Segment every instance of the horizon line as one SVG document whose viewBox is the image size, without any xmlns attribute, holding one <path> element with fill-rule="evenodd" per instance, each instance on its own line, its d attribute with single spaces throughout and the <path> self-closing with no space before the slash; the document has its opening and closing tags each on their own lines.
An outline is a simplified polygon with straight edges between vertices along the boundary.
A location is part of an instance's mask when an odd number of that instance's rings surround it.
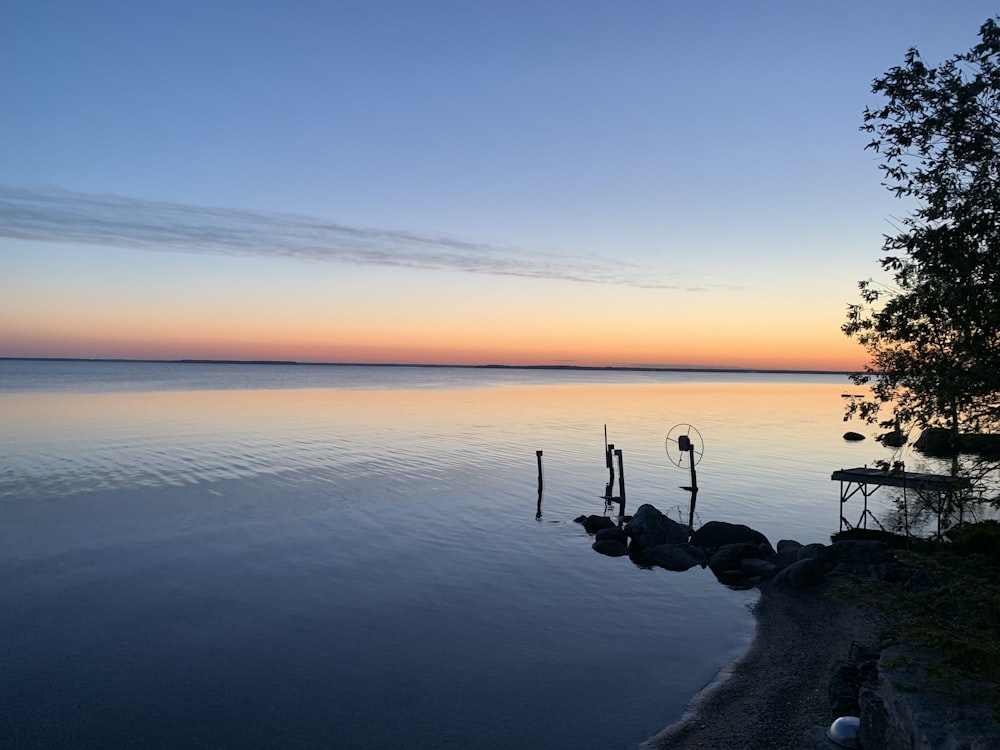
<svg viewBox="0 0 1000 750">
<path fill-rule="evenodd" d="M 77 357 L 32 357 L 0 356 L 0 361 L 102 362 L 182 364 L 283 365 L 308 366 L 377 367 L 452 368 L 475 369 L 571 370 L 598 371 L 676 372 L 758 373 L 773 374 L 822 374 L 850 376 L 858 370 L 828 370 L 785 368 L 759 368 L 730 366 L 686 365 L 590 365 L 568 364 L 476 364 L 348 362 L 323 362 L 288 360 L 252 360 L 189 358 L 177 359 Z"/>
</svg>

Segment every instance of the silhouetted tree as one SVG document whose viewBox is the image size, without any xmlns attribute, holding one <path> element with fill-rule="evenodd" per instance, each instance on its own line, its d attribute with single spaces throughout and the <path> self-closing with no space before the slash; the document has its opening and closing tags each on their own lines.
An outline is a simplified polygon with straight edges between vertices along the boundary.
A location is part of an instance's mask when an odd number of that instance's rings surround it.
<svg viewBox="0 0 1000 750">
<path fill-rule="evenodd" d="M 981 25 L 978 45 L 934 68 L 926 65 L 915 48 L 909 50 L 903 63 L 873 81 L 872 91 L 884 97 L 884 106 L 865 109 L 862 130 L 873 135 L 867 147 L 880 155 L 885 187 L 916 207 L 901 222 L 895 235 L 885 235 L 881 265 L 892 277 L 893 285 L 860 281 L 861 303 L 849 305 L 843 331 L 863 344 L 870 358 L 863 371 L 851 376 L 856 383 L 870 385 L 870 395 L 849 404 L 845 419 L 856 416 L 885 430 L 878 438 L 891 444 L 891 434 L 930 427 L 947 429 L 954 454 L 960 433 L 989 430 L 1000 422 L 1000 30 L 994 18 Z M 957 454 L 951 472 L 958 473 Z"/>
</svg>

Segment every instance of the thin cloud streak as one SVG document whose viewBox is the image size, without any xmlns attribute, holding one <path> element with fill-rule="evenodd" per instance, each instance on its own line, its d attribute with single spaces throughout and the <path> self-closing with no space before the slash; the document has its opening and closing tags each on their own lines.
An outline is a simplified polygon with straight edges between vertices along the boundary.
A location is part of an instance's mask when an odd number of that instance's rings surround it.
<svg viewBox="0 0 1000 750">
<path fill-rule="evenodd" d="M 584 261 L 479 242 L 468 242 L 443 235 L 347 226 L 309 216 L 200 206 L 85 193 L 58 188 L 31 189 L 0 185 L 0 237 L 37 241 L 88 244 L 155 251 L 240 256 L 258 256 L 367 265 L 376 265 L 631 286 L 640 288 L 697 291 L 705 287 L 691 287 L 650 276 L 647 271 L 602 258 L 591 258 Z"/>
</svg>

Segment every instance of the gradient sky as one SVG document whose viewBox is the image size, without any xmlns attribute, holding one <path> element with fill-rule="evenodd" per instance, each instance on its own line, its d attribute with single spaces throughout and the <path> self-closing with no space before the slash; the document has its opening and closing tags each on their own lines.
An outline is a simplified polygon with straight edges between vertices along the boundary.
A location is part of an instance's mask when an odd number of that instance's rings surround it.
<svg viewBox="0 0 1000 750">
<path fill-rule="evenodd" d="M 60 2 L 8 0 L 0 11 L 0 356 L 279 359 L 368 362 L 735 366 L 757 368 L 856 369 L 865 355 L 839 332 L 858 280 L 877 274 L 882 236 L 908 208 L 882 188 L 876 159 L 858 130 L 872 81 L 916 46 L 932 65 L 971 47 L 996 4 L 976 0 L 793 2 L 623 0 L 268 2 Z"/>
</svg>

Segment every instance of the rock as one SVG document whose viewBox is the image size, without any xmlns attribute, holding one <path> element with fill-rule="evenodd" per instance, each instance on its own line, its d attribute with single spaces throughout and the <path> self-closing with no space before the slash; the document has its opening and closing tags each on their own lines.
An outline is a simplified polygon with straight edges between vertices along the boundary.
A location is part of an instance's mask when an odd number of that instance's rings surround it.
<svg viewBox="0 0 1000 750">
<path fill-rule="evenodd" d="M 716 573 L 727 571 L 743 571 L 742 561 L 747 558 L 755 558 L 759 559 L 763 556 L 758 545 L 750 543 L 739 543 L 735 544 L 728 544 L 721 547 L 709 558 L 708 564 L 712 571 Z"/>
<path fill-rule="evenodd" d="M 575 521 L 582 524 L 588 533 L 595 533 L 602 529 L 614 528 L 616 523 L 610 518 L 605 516 L 591 515 L 578 517 Z"/>
<path fill-rule="evenodd" d="M 685 571 L 701 563 L 703 559 L 703 554 L 700 548 L 685 543 L 683 544 L 664 544 L 656 545 L 643 549 L 643 555 L 651 562 L 670 571 Z"/>
<path fill-rule="evenodd" d="M 758 577 L 765 580 L 773 577 L 780 569 L 770 561 L 756 558 L 745 558 L 740 561 L 740 565 L 743 572 L 750 576 Z"/>
<path fill-rule="evenodd" d="M 976 454 L 986 458 L 995 458 L 1000 456 L 1000 435 L 989 433 L 963 433 L 953 438 L 949 430 L 942 428 L 927 428 L 922 431 L 919 437 L 914 443 L 914 447 L 925 455 L 935 457 L 949 457 L 957 453 L 967 453 Z"/>
<path fill-rule="evenodd" d="M 799 548 L 787 548 L 778 552 L 767 560 L 779 569 L 785 568 L 797 561 L 799 558 Z"/>
<path fill-rule="evenodd" d="M 1000 747 L 1000 724 L 985 703 L 966 705 L 936 690 L 928 676 L 940 668 L 939 658 L 926 651 L 903 645 L 895 645 L 885 649 L 879 658 L 877 685 L 864 685 L 860 691 L 861 719 L 860 738 L 862 747 L 886 750 L 909 750 L 913 748 L 960 748 L 964 750 L 986 750 Z"/>
<path fill-rule="evenodd" d="M 719 521 L 710 521 L 699 528 L 691 535 L 691 543 L 706 548 L 718 548 L 725 545 L 741 543 L 766 544 L 773 555 L 773 549 L 765 535 L 747 526 Z"/>
<path fill-rule="evenodd" d="M 816 559 L 805 558 L 798 561 L 780 571 L 774 578 L 774 584 L 786 588 L 796 589 L 816 586 L 821 584 L 825 577 L 822 566 Z"/>
<path fill-rule="evenodd" d="M 653 506 L 648 504 L 639 506 L 631 521 L 626 525 L 626 530 L 634 546 L 641 550 L 661 544 L 673 544 L 686 543 L 691 533 L 690 527 L 672 520 Z"/>
<path fill-rule="evenodd" d="M 617 527 L 599 529 L 595 535 L 595 541 L 603 541 L 610 540 L 619 542 L 627 545 L 627 533 L 623 528 Z"/>
<path fill-rule="evenodd" d="M 834 542 L 828 549 L 828 560 L 835 562 L 860 563 L 870 563 L 885 562 L 893 559 L 893 554 L 888 545 L 880 541 L 847 540 Z"/>
<path fill-rule="evenodd" d="M 915 448 L 926 455 L 936 457 L 949 457 L 957 452 L 957 447 L 953 444 L 951 431 L 941 428 L 928 428 L 923 430 L 914 444 Z"/>
<path fill-rule="evenodd" d="M 843 434 L 843 439 L 847 441 L 862 441 L 866 439 L 864 435 L 853 431 L 849 431 Z"/>
<path fill-rule="evenodd" d="M 882 434 L 877 437 L 878 442 L 887 447 L 898 448 L 906 444 L 907 440 L 906 436 L 900 430 L 893 430 Z"/>
<path fill-rule="evenodd" d="M 776 549 L 778 553 L 788 550 L 797 550 L 801 549 L 803 545 L 797 541 L 793 540 L 783 540 L 778 541 Z"/>
<path fill-rule="evenodd" d="M 798 551 L 798 560 L 808 559 L 812 559 L 824 564 L 829 558 L 829 552 L 827 546 L 820 543 L 813 543 L 804 546 Z"/>
<path fill-rule="evenodd" d="M 598 540 L 593 543 L 592 548 L 599 553 L 607 556 L 616 557 L 628 555 L 628 547 L 623 543 L 616 540 Z"/>
</svg>

